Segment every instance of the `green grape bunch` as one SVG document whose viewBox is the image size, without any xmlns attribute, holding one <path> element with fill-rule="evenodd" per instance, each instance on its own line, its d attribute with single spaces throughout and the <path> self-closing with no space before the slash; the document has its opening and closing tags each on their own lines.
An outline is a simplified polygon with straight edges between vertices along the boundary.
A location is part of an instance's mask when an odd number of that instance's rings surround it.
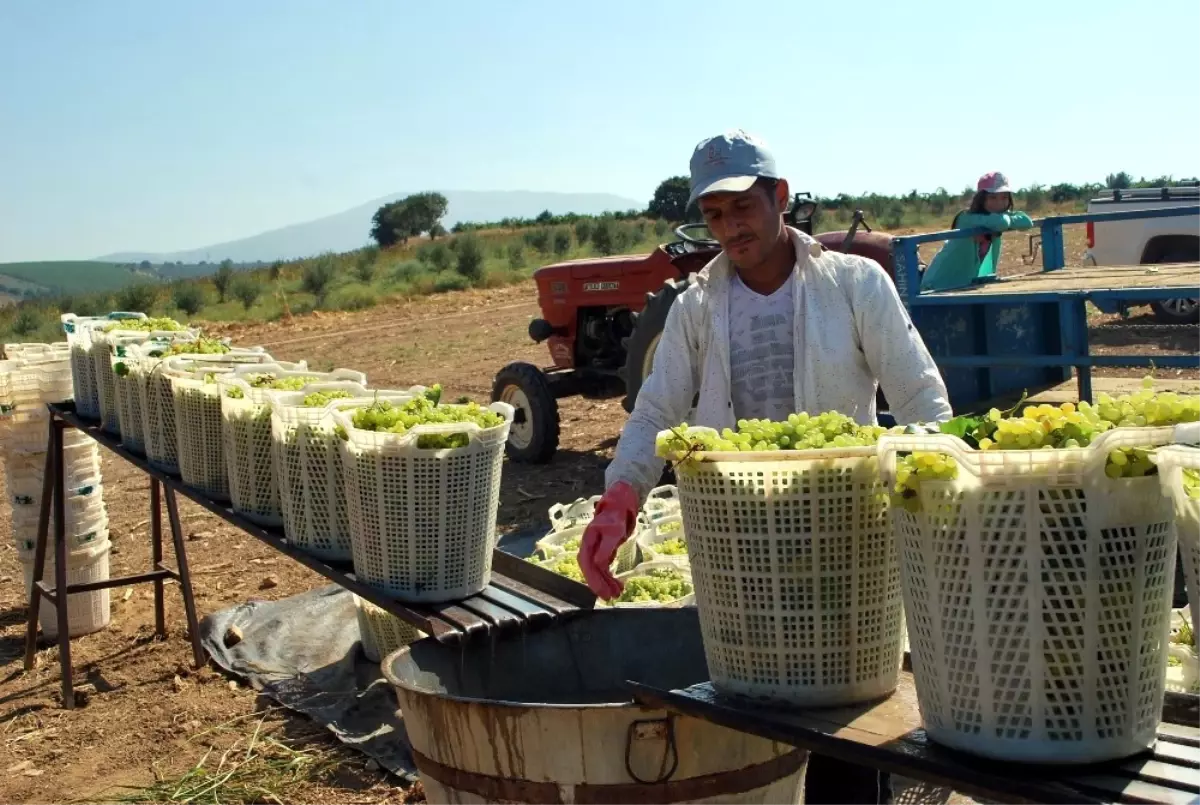
<svg viewBox="0 0 1200 805">
<path fill-rule="evenodd" d="M 354 427 L 361 430 L 402 434 L 420 425 L 436 424 L 473 423 L 484 429 L 500 426 L 504 421 L 503 417 L 487 408 L 473 402 L 460 405 L 438 405 L 441 392 L 441 385 L 435 385 L 424 395 L 398 404 L 388 400 L 378 400 L 369 406 L 355 410 L 351 419 Z M 470 440 L 466 431 L 440 434 L 422 434 L 418 436 L 417 446 L 422 449 L 449 449 L 466 447 Z"/>
<path fill-rule="evenodd" d="M 299 391 L 306 385 L 316 382 L 320 379 L 314 376 L 293 376 L 278 378 L 270 373 L 249 374 L 246 378 L 247 382 L 252 388 L 261 389 L 295 391 Z M 226 390 L 226 395 L 231 398 L 240 399 L 244 398 L 244 390 L 239 386 L 233 386 Z"/>
<path fill-rule="evenodd" d="M 188 354 L 228 354 L 232 348 L 227 344 L 218 339 L 204 337 L 200 337 L 193 341 L 176 341 L 169 344 L 163 344 L 145 353 L 151 357 L 161 357 Z"/>
<path fill-rule="evenodd" d="M 686 422 L 659 435 L 656 440 L 656 454 L 662 458 L 673 458 L 681 455 L 692 456 L 706 452 L 754 452 L 784 450 L 802 451 L 806 450 L 873 446 L 888 429 L 875 425 L 861 425 L 848 416 L 833 411 L 815 415 L 801 412 L 789 415 L 786 420 L 776 421 L 761 419 L 738 420 L 736 429 L 726 428 L 716 435 L 710 432 L 687 433 L 688 426 Z"/>
<path fill-rule="evenodd" d="M 682 537 L 675 537 L 666 540 L 653 546 L 654 553 L 665 555 L 687 555 L 687 549 L 686 543 Z"/>
<path fill-rule="evenodd" d="M 1184 468 L 1182 472 L 1182 484 L 1185 496 L 1190 499 L 1200 499 L 1200 471 L 1188 468 Z"/>
<path fill-rule="evenodd" d="M 148 332 L 159 331 L 179 331 L 186 329 L 185 325 L 169 317 L 151 317 L 144 319 L 124 319 L 112 322 L 103 326 L 102 331 L 107 332 L 119 330 Z"/>
<path fill-rule="evenodd" d="M 693 593 L 693 585 L 680 569 L 652 568 L 644 575 L 634 576 L 626 580 L 621 594 L 615 599 L 615 603 L 670 603 Z"/>
<path fill-rule="evenodd" d="M 985 451 L 1083 449 L 1088 447 L 1102 434 L 1114 428 L 1167 427 L 1200 420 L 1200 396 L 1154 391 L 1152 377 L 1146 377 L 1137 391 L 1113 397 L 1107 394 L 1098 395 L 1095 404 L 1089 402 L 1027 405 L 1017 414 L 1020 403 L 1006 413 L 994 408 L 981 417 L 961 416 L 939 425 L 941 431 L 961 438 L 970 447 Z M 957 464 L 947 455 L 932 464 L 928 454 L 915 453 L 899 457 L 897 464 L 897 482 L 892 491 L 892 503 L 914 512 L 920 509 L 917 489 L 922 481 L 954 479 L 957 472 Z M 1109 479 L 1136 478 L 1158 475 L 1151 447 L 1117 447 L 1106 454 L 1104 473 Z"/>
<path fill-rule="evenodd" d="M 301 403 L 301 407 L 314 408 L 321 408 L 327 406 L 332 400 L 351 398 L 350 392 L 342 389 L 330 389 L 332 390 L 319 391 L 306 394 Z"/>
</svg>

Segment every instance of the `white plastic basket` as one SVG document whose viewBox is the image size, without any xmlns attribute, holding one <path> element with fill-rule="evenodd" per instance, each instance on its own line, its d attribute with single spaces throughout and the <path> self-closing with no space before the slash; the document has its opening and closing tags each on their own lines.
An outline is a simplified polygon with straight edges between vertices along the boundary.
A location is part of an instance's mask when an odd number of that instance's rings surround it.
<svg viewBox="0 0 1200 805">
<path fill-rule="evenodd" d="M 403 434 L 364 431 L 354 428 L 348 410 L 335 410 L 332 417 L 347 435 L 341 451 L 355 575 L 365 582 L 402 600 L 417 602 L 442 602 L 478 594 L 490 581 L 504 447 L 513 417 L 513 406 L 495 401 L 488 408 L 504 418 L 501 425 L 484 429 L 472 423 L 420 425 Z M 469 441 L 466 447 L 436 450 L 417 447 L 422 434 L 467 433 Z"/>
<path fill-rule="evenodd" d="M 220 388 L 223 445 L 232 509 L 248 519 L 265 526 L 282 526 L 283 520 L 272 454 L 271 415 L 270 398 L 286 391 L 252 387 L 247 375 L 268 373 L 277 378 L 294 377 L 315 377 L 314 383 L 307 384 L 300 392 L 306 394 L 326 388 L 326 384 L 342 381 L 359 384 L 352 392 L 367 395 L 365 373 L 340 368 L 331 372 L 314 372 L 283 369 L 276 364 L 265 364 L 224 376 L 217 381 Z M 239 398 L 227 396 L 232 388 L 238 388 L 243 396 Z"/>
<path fill-rule="evenodd" d="M 898 452 L 919 451 L 946 454 L 958 463 L 958 479 L 920 483 L 918 512 L 892 507 L 892 522 L 901 553 L 903 587 L 915 682 L 925 728 L 932 740 L 963 751 L 1007 761 L 1038 763 L 1091 763 L 1129 756 L 1153 746 L 1163 699 L 1170 598 L 1176 549 L 1170 501 L 1163 496 L 1157 478 L 1111 479 L 1103 473 L 1107 455 L 1117 447 L 1155 447 L 1175 440 L 1171 427 L 1114 429 L 1098 436 L 1087 449 L 975 451 L 955 436 L 883 436 L 878 447 L 882 476 L 894 484 Z"/>
<path fill-rule="evenodd" d="M 656 520 L 648 522 L 635 539 L 643 562 L 660 561 L 690 569 L 690 561 L 687 553 L 671 554 L 660 552 L 659 547 L 665 542 L 679 538 L 686 544 L 686 538 L 681 513 L 672 515 L 660 515 Z"/>
<path fill-rule="evenodd" d="M 1180 555 L 1182 559 L 1193 631 L 1200 636 L 1200 499 L 1190 498 L 1184 493 L 1182 472 L 1186 469 L 1200 471 L 1200 448 L 1182 445 L 1172 445 L 1155 450 L 1154 458 L 1159 468 L 1159 477 L 1163 492 L 1172 501 Z"/>
<path fill-rule="evenodd" d="M 63 445 L 63 471 L 65 486 L 69 494 L 76 494 L 89 487 L 98 487 L 102 481 L 98 446 L 89 440 L 81 444 Z M 5 471 L 6 483 L 13 494 L 40 494 L 44 475 L 46 455 L 43 445 L 42 452 L 7 453 L 5 457 Z"/>
<path fill-rule="evenodd" d="M 199 330 L 189 329 L 177 331 L 148 331 L 115 329 L 106 331 L 103 326 L 93 328 L 91 353 L 102 429 L 117 436 L 121 434 L 114 368 L 114 358 L 122 357 L 129 351 L 129 347 L 153 341 L 163 341 L 194 340 L 199 334 Z"/>
<path fill-rule="evenodd" d="M 324 385 L 326 390 L 342 389 L 353 396 L 335 400 L 323 408 L 302 407 L 307 391 L 282 393 L 271 396 L 272 463 L 278 491 L 285 535 L 289 542 L 316 556 L 332 561 L 351 561 L 350 524 L 346 500 L 339 440 L 334 433 L 333 413 L 340 406 L 385 399 L 398 402 L 410 399 L 423 391 L 425 387 L 415 387 L 406 391 L 362 390 L 361 384 L 350 382 L 332 382 Z"/>
<path fill-rule="evenodd" d="M 70 352 L 68 343 L 64 341 L 51 343 L 7 343 L 3 345 L 3 358 L 11 360 L 23 360 L 48 358 L 54 360 L 69 359 Z"/>
<path fill-rule="evenodd" d="M 676 476 L 707 661 L 713 685 L 723 692 L 799 706 L 832 706 L 876 699 L 895 690 L 902 660 L 902 604 L 896 548 L 887 522 L 887 492 L 881 481 L 873 447 L 802 451 L 712 452 L 677 465 Z M 693 428 L 689 432 L 713 432 L 709 429 Z"/>
<path fill-rule="evenodd" d="M 602 495 L 595 495 L 589 498 L 580 498 L 569 504 L 557 503 L 548 508 L 548 516 L 551 533 L 576 527 L 581 524 L 585 525 L 593 519 L 596 505 L 601 499 Z"/>
<path fill-rule="evenodd" d="M 587 520 L 576 525 L 551 532 L 535 542 L 535 551 L 545 558 L 554 558 L 565 552 L 577 554 L 579 548 L 567 549 L 568 543 L 577 542 L 581 543 L 588 524 Z M 637 533 L 618 548 L 612 567 L 612 573 L 618 574 L 630 571 L 636 566 L 638 557 L 636 538 L 647 526 L 644 520 L 639 520 Z"/>
<path fill-rule="evenodd" d="M 108 626 L 111 620 L 110 589 L 102 589 L 70 594 L 67 601 L 68 635 L 72 638 L 98 631 Z M 81 584 L 108 580 L 110 576 L 109 562 L 111 542 L 104 540 L 68 554 L 67 584 Z M 44 638 L 53 640 L 58 636 L 57 611 L 55 605 L 42 598 L 39 608 L 39 623 Z M 19 557 L 23 567 L 27 601 L 32 590 L 34 567 L 33 555 Z M 52 588 L 55 583 L 55 557 L 48 545 L 42 577 Z"/>
<path fill-rule="evenodd" d="M 152 339 L 131 344 L 117 344 L 111 359 L 111 366 L 119 430 L 123 447 L 139 455 L 145 455 L 145 418 L 142 406 L 146 396 L 147 371 L 157 365 L 162 359 L 147 360 L 149 352 L 168 348 L 178 340 L 190 341 L 196 339 L 191 332 L 182 332 L 177 338 L 165 337 Z"/>
<path fill-rule="evenodd" d="M 81 317 L 71 313 L 63 314 L 60 318 L 69 345 L 76 411 L 81 416 L 97 420 L 100 416 L 99 391 L 92 352 L 94 331 L 100 327 L 119 319 L 146 319 L 146 314 L 138 312 L 114 312 L 105 316 Z"/>
<path fill-rule="evenodd" d="M 97 490 L 93 495 L 67 495 L 65 502 L 65 537 L 70 551 L 107 539 L 109 523 L 101 492 Z M 12 522 L 13 541 L 20 553 L 31 553 L 36 545 L 37 530 L 40 513 L 40 497 L 14 495 L 8 499 L 13 503 Z M 53 541 L 53 510 L 51 510 L 51 518 L 48 524 L 48 538 Z"/>
<path fill-rule="evenodd" d="M 388 656 L 403 647 L 423 638 L 425 634 L 414 626 L 392 615 L 355 594 L 356 616 L 365 657 L 374 662 L 380 662 Z"/>
<path fill-rule="evenodd" d="M 140 370 L 146 378 L 138 383 L 143 419 L 143 438 L 148 462 L 157 469 L 173 474 L 179 474 L 179 437 L 177 432 L 175 412 L 175 397 L 172 383 L 174 378 L 203 377 L 208 373 L 219 374 L 231 372 L 235 366 L 268 362 L 272 360 L 262 347 L 236 348 L 229 353 L 214 355 L 180 355 L 163 358 L 148 356 L 140 358 Z M 216 435 L 219 444 L 219 430 Z"/>
<path fill-rule="evenodd" d="M 647 561 L 637 565 L 629 571 L 617 574 L 617 578 L 626 584 L 635 577 L 649 575 L 650 571 L 657 570 L 665 570 L 681 574 L 690 584 L 694 584 L 691 572 L 685 567 L 673 562 L 657 561 Z M 630 608 L 659 608 L 691 606 L 696 604 L 696 597 L 694 591 L 680 598 L 670 601 L 638 601 L 622 602 L 618 601 L 611 603 L 600 600 L 596 602 L 597 607 Z"/>
<path fill-rule="evenodd" d="M 224 502 L 229 500 L 229 486 L 223 446 L 220 391 L 217 383 L 194 377 L 173 377 L 171 381 L 175 414 L 177 449 L 177 461 L 181 478 L 188 485 L 203 492 L 212 499 Z"/>
</svg>

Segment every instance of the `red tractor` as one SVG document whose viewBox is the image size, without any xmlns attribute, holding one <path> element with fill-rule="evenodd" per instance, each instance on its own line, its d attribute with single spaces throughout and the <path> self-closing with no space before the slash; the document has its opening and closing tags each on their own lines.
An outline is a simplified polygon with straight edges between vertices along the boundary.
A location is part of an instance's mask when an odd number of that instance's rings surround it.
<svg viewBox="0 0 1200 805">
<path fill-rule="evenodd" d="M 543 318 L 531 321 L 528 335 L 537 343 L 547 341 L 553 366 L 542 368 L 523 362 L 509 363 L 495 377 L 491 400 L 508 402 L 516 409 L 505 451 L 511 460 L 522 463 L 547 463 L 559 445 L 558 399 L 578 395 L 604 399 L 624 393 L 623 407 L 631 413 L 641 385 L 651 371 L 655 350 L 672 303 L 688 286 L 692 277 L 720 252 L 719 244 L 707 237 L 703 224 L 687 224 L 674 230 L 679 239 L 661 246 L 648 255 L 629 255 L 573 260 L 545 266 L 534 273 Z M 858 211 L 848 231 L 822 233 L 816 237 L 826 249 L 862 255 L 876 260 L 892 276 L 891 236 L 865 227 Z M 816 202 L 806 193 L 797 193 L 786 215 L 789 225 L 811 234 Z M 867 232 L 857 232 L 861 223 Z"/>
</svg>

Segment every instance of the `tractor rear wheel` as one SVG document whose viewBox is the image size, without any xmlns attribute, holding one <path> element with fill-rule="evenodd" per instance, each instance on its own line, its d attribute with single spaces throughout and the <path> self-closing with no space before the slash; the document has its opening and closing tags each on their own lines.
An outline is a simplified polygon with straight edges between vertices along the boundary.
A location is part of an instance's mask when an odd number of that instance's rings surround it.
<svg viewBox="0 0 1200 805">
<path fill-rule="evenodd" d="M 560 424 L 557 400 L 544 373 L 534 365 L 516 361 L 504 367 L 495 377 L 491 400 L 505 402 L 515 407 L 514 418 L 505 447 L 506 454 L 510 460 L 519 463 L 546 463 L 553 457 L 559 444 Z"/>
<path fill-rule="evenodd" d="M 648 293 L 645 306 L 640 313 L 634 313 L 634 330 L 625 342 L 626 352 L 626 362 L 620 374 L 626 389 L 623 406 L 627 412 L 632 412 L 639 392 L 652 370 L 654 356 L 671 306 L 680 295 L 689 288 L 692 281 L 690 277 L 679 280 L 667 280 L 657 293 Z"/>
</svg>

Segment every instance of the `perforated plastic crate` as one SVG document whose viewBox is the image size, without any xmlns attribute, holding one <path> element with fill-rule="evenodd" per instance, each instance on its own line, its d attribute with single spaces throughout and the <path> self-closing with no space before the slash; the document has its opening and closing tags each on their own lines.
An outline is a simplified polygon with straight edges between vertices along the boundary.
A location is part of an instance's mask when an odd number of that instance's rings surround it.
<svg viewBox="0 0 1200 805">
<path fill-rule="evenodd" d="M 504 448 L 513 416 L 513 406 L 497 401 L 488 407 L 504 418 L 503 424 L 483 430 L 472 423 L 418 426 L 403 434 L 364 431 L 354 428 L 348 410 L 334 411 L 334 420 L 347 434 L 341 450 L 355 574 L 363 581 L 402 600 L 417 602 L 442 602 L 479 593 L 489 582 Z M 417 446 L 421 435 L 467 433 L 468 446 L 450 449 L 423 449 Z"/>
<path fill-rule="evenodd" d="M 399 649 L 425 637 L 422 631 L 358 596 L 354 596 L 356 615 L 365 656 L 373 662 L 380 662 Z"/>
<path fill-rule="evenodd" d="M 235 366 L 271 362 L 271 358 L 262 347 L 235 348 L 231 352 L 217 355 L 180 355 L 164 358 L 145 356 L 140 359 L 140 370 L 145 376 L 144 383 L 139 382 L 143 420 L 143 436 L 147 460 L 153 467 L 172 474 L 180 474 L 179 455 L 180 437 L 177 426 L 173 380 L 177 378 L 198 378 L 203 380 L 205 375 L 229 373 Z M 219 450 L 220 436 L 219 428 L 216 435 Z M 307 365 L 302 362 L 298 366 Z"/>
<path fill-rule="evenodd" d="M 676 563 L 658 560 L 653 560 L 640 563 L 630 570 L 616 575 L 626 586 L 634 578 L 649 575 L 656 571 L 661 571 L 673 574 L 679 574 L 690 585 L 694 584 L 690 570 Z M 696 599 L 694 592 L 690 592 L 680 597 L 667 601 L 622 601 L 606 602 L 602 600 L 597 600 L 596 607 L 631 608 L 651 608 L 678 607 L 695 605 Z"/>
<path fill-rule="evenodd" d="M 576 525 L 551 532 L 535 542 L 535 550 L 547 558 L 556 557 L 563 553 L 577 554 L 589 521 L 583 521 Z M 637 529 L 633 538 L 629 539 L 618 548 L 612 567 L 612 573 L 617 574 L 632 570 L 638 562 L 638 545 L 637 538 L 648 526 L 644 519 L 639 518 Z"/>
<path fill-rule="evenodd" d="M 360 392 L 361 384 L 350 382 L 333 382 L 325 385 L 346 391 L 352 398 L 335 400 L 323 408 L 302 407 L 307 392 L 282 393 L 271 397 L 272 458 L 285 534 L 289 542 L 316 556 L 335 561 L 351 561 L 350 527 L 340 450 L 340 440 L 335 436 L 333 414 L 337 407 L 381 398 L 399 402 L 410 399 L 423 391 L 423 386 L 407 390 L 367 390 Z"/>
<path fill-rule="evenodd" d="M 222 435 L 232 509 L 252 521 L 269 526 L 284 525 L 272 453 L 271 418 L 270 398 L 285 391 L 254 387 L 251 383 L 252 375 L 269 374 L 275 378 L 312 377 L 314 382 L 303 387 L 301 393 L 341 387 L 328 383 L 348 382 L 357 384 L 352 390 L 358 394 L 367 394 L 365 373 L 340 368 L 331 372 L 298 371 L 285 369 L 276 364 L 265 364 L 251 368 L 243 368 L 218 380 L 221 397 Z M 228 396 L 233 388 L 240 392 L 241 397 Z"/>
<path fill-rule="evenodd" d="M 690 562 L 686 549 L 686 537 L 683 525 L 682 515 L 677 513 L 673 515 L 660 515 L 654 520 L 648 520 L 647 525 L 637 536 L 636 540 L 642 562 L 659 561 L 666 562 L 690 569 Z M 666 553 L 662 544 L 670 541 L 672 548 L 677 547 L 677 541 L 683 542 L 684 553 Z"/>
<path fill-rule="evenodd" d="M 548 508 L 548 516 L 551 533 L 573 528 L 580 525 L 585 525 L 593 519 L 596 505 L 601 499 L 602 495 L 595 495 L 589 498 L 580 498 L 568 504 L 557 503 Z"/>
<path fill-rule="evenodd" d="M 1161 712 L 1176 540 L 1172 510 L 1155 477 L 1110 479 L 1103 470 L 1109 452 L 1119 447 L 1156 447 L 1176 440 L 1172 428 L 1130 428 L 1107 431 L 1083 449 L 973 451 L 957 436 L 884 436 L 878 444 L 882 475 L 893 484 L 897 454 L 914 450 L 949 455 L 959 464 L 957 480 L 920 482 L 918 512 L 892 507 L 892 522 L 901 553 L 903 587 L 915 681 L 924 725 L 931 739 L 963 751 L 1004 760 L 1037 763 L 1089 763 L 1132 755 L 1153 746 Z"/>
<path fill-rule="evenodd" d="M 902 657 L 902 607 L 896 549 L 887 521 L 887 499 L 873 448 L 842 448 L 832 450 L 711 453 L 676 466 L 676 478 L 709 671 L 714 685 L 723 692 L 801 706 L 831 706 L 875 699 L 896 689 Z"/>
<path fill-rule="evenodd" d="M 91 419 L 100 419 L 99 390 L 92 353 L 95 330 L 114 321 L 122 319 L 146 319 L 146 314 L 138 312 L 114 312 L 105 316 L 81 317 L 67 312 L 60 317 L 70 350 L 70 356 L 76 411 L 80 416 Z"/>
<path fill-rule="evenodd" d="M 1187 496 L 1182 478 L 1185 470 L 1200 472 L 1200 448 L 1182 445 L 1173 445 L 1158 449 L 1155 453 L 1155 460 L 1159 468 L 1159 477 L 1163 492 L 1173 503 L 1179 550 L 1183 563 L 1192 627 L 1195 634 L 1200 635 L 1200 499 Z"/>
<path fill-rule="evenodd" d="M 106 325 L 93 328 L 91 353 L 102 429 L 115 435 L 121 435 L 114 367 L 114 358 L 125 356 L 131 347 L 153 341 L 174 340 L 194 340 L 200 333 L 196 330 L 168 331 L 154 331 L 122 330 L 118 325 L 113 330 L 105 330 Z"/>
<path fill-rule="evenodd" d="M 67 601 L 68 635 L 72 638 L 98 631 L 108 626 L 111 620 L 110 589 L 102 589 L 70 594 Z M 109 562 L 111 543 L 106 540 L 97 544 L 92 544 L 68 554 L 67 584 L 82 584 L 108 580 L 110 576 Z M 53 604 L 43 598 L 39 607 L 39 622 L 43 636 L 48 640 L 58 636 L 57 610 Z M 20 558 L 24 573 L 26 601 L 31 593 L 34 580 L 34 556 L 21 554 Z M 53 586 L 55 578 L 55 564 L 53 551 L 47 550 L 42 578 Z"/>
</svg>

